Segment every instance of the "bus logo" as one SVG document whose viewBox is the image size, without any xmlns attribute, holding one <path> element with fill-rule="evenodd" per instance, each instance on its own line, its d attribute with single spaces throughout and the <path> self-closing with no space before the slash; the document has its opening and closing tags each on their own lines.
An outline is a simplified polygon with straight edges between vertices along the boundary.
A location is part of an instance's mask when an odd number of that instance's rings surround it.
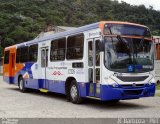
<svg viewBox="0 0 160 124">
<path fill-rule="evenodd" d="M 63 75 L 60 71 L 55 71 L 51 74 L 54 75 L 59 75 L 57 76 Z"/>
<path fill-rule="evenodd" d="M 136 84 L 134 83 L 131 85 L 134 87 L 136 87 Z"/>
</svg>

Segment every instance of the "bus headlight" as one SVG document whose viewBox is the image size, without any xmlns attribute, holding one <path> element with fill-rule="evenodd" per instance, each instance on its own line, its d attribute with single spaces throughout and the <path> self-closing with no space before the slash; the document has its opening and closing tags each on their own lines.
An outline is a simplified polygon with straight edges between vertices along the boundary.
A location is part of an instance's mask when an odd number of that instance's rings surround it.
<svg viewBox="0 0 160 124">
<path fill-rule="evenodd" d="M 156 83 L 156 82 L 155 78 L 152 78 L 151 81 L 151 83 Z"/>
<path fill-rule="evenodd" d="M 117 82 L 110 78 L 107 79 L 107 84 L 113 87 L 118 87 L 118 83 L 115 83 Z"/>
<path fill-rule="evenodd" d="M 147 84 L 152 85 L 152 83 L 156 83 L 156 81 L 153 77 L 149 82 L 149 83 Z"/>
<path fill-rule="evenodd" d="M 150 83 L 149 81 L 148 85 L 152 85 L 151 81 Z"/>
<path fill-rule="evenodd" d="M 118 87 L 118 84 L 117 83 L 113 83 L 112 86 L 113 87 Z"/>
</svg>

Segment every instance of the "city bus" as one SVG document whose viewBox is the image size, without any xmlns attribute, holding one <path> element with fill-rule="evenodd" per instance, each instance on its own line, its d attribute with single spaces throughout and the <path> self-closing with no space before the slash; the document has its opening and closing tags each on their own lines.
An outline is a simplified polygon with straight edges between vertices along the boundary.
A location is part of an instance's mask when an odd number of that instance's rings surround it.
<svg viewBox="0 0 160 124">
<path fill-rule="evenodd" d="M 89 98 L 104 101 L 118 102 L 120 100 L 135 99 L 154 96 L 155 92 L 154 65 L 154 46 L 149 28 L 143 25 L 128 22 L 110 21 L 102 21 L 91 24 L 67 31 L 62 32 L 14 45 L 4 49 L 4 56 L 3 75 L 4 81 L 10 84 L 14 84 L 18 86 L 21 92 L 24 92 L 28 89 L 34 89 L 39 90 L 42 92 L 53 92 L 63 94 L 65 94 L 68 101 L 76 104 L 81 103 L 84 98 Z"/>
<path fill-rule="evenodd" d="M 155 49 L 155 56 L 154 63 L 156 68 L 155 69 L 155 76 L 156 84 L 159 85 L 160 85 L 160 36 L 153 36 L 154 45 Z"/>
</svg>

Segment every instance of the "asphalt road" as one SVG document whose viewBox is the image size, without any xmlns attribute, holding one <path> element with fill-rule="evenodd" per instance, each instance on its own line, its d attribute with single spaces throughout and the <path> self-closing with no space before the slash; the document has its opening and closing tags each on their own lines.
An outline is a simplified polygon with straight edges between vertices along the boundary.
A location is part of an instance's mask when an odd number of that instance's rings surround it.
<svg viewBox="0 0 160 124">
<path fill-rule="evenodd" d="M 38 91 L 31 91 L 27 93 L 21 93 L 17 87 L 13 85 L 9 85 L 4 82 L 3 81 L 1 75 L 0 78 L 0 118 L 35 118 L 33 117 L 40 118 L 115 118 L 136 117 L 141 118 L 154 117 L 160 117 L 160 97 L 154 97 L 131 100 L 120 101 L 118 104 L 114 105 L 110 105 L 104 102 L 102 102 L 94 100 L 86 100 L 83 104 L 77 105 L 71 103 L 66 101 L 65 96 L 63 95 L 51 93 L 41 93 Z"/>
</svg>

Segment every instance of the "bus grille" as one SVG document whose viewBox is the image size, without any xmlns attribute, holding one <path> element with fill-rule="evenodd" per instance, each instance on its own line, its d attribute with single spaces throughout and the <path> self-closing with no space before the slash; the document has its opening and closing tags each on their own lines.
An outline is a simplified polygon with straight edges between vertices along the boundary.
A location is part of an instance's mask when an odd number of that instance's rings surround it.
<svg viewBox="0 0 160 124">
<path fill-rule="evenodd" d="M 124 90 L 125 94 L 128 95 L 140 95 L 141 94 L 143 90 Z"/>
<path fill-rule="evenodd" d="M 123 88 L 133 87 L 143 87 L 144 86 L 144 84 L 137 84 L 134 86 L 132 85 L 134 84 L 127 84 L 125 85 L 119 85 Z"/>
<path fill-rule="evenodd" d="M 140 76 L 136 77 L 122 76 L 118 76 L 116 77 L 122 81 L 126 82 L 130 82 L 143 81 L 149 77 L 150 76 Z"/>
</svg>

